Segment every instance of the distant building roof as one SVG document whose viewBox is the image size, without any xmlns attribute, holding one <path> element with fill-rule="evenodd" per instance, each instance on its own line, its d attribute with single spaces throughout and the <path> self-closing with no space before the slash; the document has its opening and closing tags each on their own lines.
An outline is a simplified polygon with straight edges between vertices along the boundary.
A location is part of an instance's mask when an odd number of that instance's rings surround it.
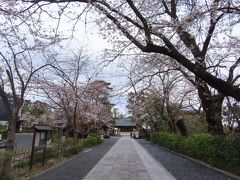
<svg viewBox="0 0 240 180">
<path fill-rule="evenodd" d="M 120 119 L 115 121 L 115 127 L 130 127 L 128 126 L 133 127 L 135 126 L 131 120 L 131 118 L 120 118 Z"/>
</svg>

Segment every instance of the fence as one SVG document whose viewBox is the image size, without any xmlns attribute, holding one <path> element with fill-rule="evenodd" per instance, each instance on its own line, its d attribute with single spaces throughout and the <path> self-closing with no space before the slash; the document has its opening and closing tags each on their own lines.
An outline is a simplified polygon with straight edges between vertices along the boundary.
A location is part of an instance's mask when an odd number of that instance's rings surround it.
<svg viewBox="0 0 240 180">
<path fill-rule="evenodd" d="M 12 164 L 13 166 L 23 163 L 28 163 L 30 160 L 31 152 L 31 148 L 33 147 L 21 147 L 23 148 L 18 148 L 14 150 L 14 152 Z"/>
</svg>

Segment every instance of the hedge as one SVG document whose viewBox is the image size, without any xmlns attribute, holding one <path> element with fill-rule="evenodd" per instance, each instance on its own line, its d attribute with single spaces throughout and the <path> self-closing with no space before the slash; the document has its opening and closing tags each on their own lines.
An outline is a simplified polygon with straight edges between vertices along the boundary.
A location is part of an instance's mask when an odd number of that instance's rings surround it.
<svg viewBox="0 0 240 180">
<path fill-rule="evenodd" d="M 4 127 L 0 125 L 0 134 L 3 134 L 7 132 L 7 129 Z"/>
<path fill-rule="evenodd" d="M 206 133 L 196 134 L 191 135 L 187 137 L 183 137 L 177 134 L 169 133 L 151 133 L 150 138 L 151 142 L 158 145 L 165 147 L 172 150 L 186 155 L 206 162 L 214 166 L 222 168 L 229 169 L 233 168 L 236 169 L 240 169 L 240 138 L 238 137 L 214 136 Z"/>
<path fill-rule="evenodd" d="M 13 156 L 13 154 L 7 151 L 0 151 L 0 177 L 1 179 L 3 166 L 4 160 L 5 158 L 9 158 Z"/>
<path fill-rule="evenodd" d="M 85 140 L 84 138 L 83 145 L 85 147 L 90 147 L 95 146 L 101 143 L 102 141 L 99 135 L 93 134 L 91 135 L 89 135 Z"/>
</svg>

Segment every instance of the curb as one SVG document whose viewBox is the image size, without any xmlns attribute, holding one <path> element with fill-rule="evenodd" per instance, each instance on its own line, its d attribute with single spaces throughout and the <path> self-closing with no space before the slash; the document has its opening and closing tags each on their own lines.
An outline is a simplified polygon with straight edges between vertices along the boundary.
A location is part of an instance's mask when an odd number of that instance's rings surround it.
<svg viewBox="0 0 240 180">
<path fill-rule="evenodd" d="M 192 161 L 208 168 L 216 171 L 224 175 L 228 176 L 237 180 L 240 180 L 240 176 L 234 174 L 224 170 L 220 169 L 216 167 L 211 166 L 211 165 L 199 160 L 188 156 L 177 152 L 164 147 L 153 143 L 150 143 L 153 145 L 167 151 L 179 156 Z"/>
</svg>

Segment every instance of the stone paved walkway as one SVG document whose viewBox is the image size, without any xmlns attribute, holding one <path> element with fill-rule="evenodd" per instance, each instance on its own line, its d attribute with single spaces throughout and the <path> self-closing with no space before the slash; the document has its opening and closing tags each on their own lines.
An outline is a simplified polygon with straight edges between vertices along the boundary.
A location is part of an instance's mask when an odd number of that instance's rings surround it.
<svg viewBox="0 0 240 180">
<path fill-rule="evenodd" d="M 89 180 L 162 180 L 175 180 L 173 179 L 182 180 L 233 180 L 234 178 L 229 177 L 214 170 L 206 167 L 182 157 L 167 151 L 150 143 L 151 142 L 141 139 L 137 140 L 122 136 L 124 137 L 112 137 L 108 139 L 104 139 L 103 143 L 95 148 L 84 151 L 74 158 L 44 172 L 37 176 L 32 177 L 31 180 L 82 180 L 80 179 Z"/>
<path fill-rule="evenodd" d="M 122 137 L 108 152 L 99 162 L 88 174 L 83 180 L 151 180 L 149 179 L 156 180 L 162 179 L 167 180 L 174 180 L 175 178 L 164 169 L 163 166 L 154 159 L 149 154 L 142 146 L 138 144 L 138 142 L 133 139 L 129 137 Z"/>
</svg>

